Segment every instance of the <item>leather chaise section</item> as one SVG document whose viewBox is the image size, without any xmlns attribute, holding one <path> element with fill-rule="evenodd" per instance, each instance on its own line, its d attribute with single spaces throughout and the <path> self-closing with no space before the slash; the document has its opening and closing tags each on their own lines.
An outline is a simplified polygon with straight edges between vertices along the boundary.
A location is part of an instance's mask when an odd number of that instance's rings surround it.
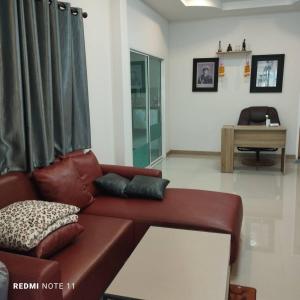
<svg viewBox="0 0 300 300">
<path fill-rule="evenodd" d="M 83 213 L 129 219 L 135 220 L 135 229 L 142 237 L 142 228 L 146 229 L 145 225 L 150 225 L 207 231 L 223 233 L 227 233 L 231 235 L 231 263 L 236 260 L 238 253 L 240 234 L 243 212 L 242 202 L 240 196 L 224 193 L 185 189 L 181 189 L 167 188 L 164 200 L 160 202 L 151 200 L 139 199 L 130 199 L 126 200 L 114 197 L 104 195 L 97 197 L 94 203 L 83 211 Z"/>
</svg>

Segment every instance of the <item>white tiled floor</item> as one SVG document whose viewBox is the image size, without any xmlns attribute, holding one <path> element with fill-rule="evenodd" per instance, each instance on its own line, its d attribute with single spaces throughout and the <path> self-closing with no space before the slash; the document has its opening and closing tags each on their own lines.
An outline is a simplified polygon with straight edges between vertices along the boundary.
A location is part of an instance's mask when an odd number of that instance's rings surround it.
<svg viewBox="0 0 300 300">
<path fill-rule="evenodd" d="M 169 157 L 156 167 L 161 167 L 163 171 L 163 176 L 171 180 L 170 186 L 175 187 L 192 188 L 227 192 L 241 195 L 244 208 L 244 215 L 241 242 L 241 249 L 239 258 L 232 268 L 231 282 L 247 286 L 255 287 L 258 291 L 257 300 L 300 300 L 300 166 L 292 160 L 287 161 L 286 175 L 282 175 L 279 170 L 279 164 L 273 167 L 261 168 L 246 167 L 236 161 L 237 168 L 233 174 L 222 174 L 219 169 L 220 164 L 219 157 L 203 156 L 181 156 L 177 155 Z"/>
</svg>

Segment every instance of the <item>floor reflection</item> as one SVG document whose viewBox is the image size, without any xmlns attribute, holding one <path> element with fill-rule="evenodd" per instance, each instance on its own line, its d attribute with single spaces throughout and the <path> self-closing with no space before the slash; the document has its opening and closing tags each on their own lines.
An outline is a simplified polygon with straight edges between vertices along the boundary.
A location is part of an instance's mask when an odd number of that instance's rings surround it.
<svg viewBox="0 0 300 300">
<path fill-rule="evenodd" d="M 244 217 L 244 221 L 245 243 L 247 250 L 262 252 L 266 252 L 270 253 L 274 252 L 274 244 L 275 224 L 274 219 L 269 219 L 261 217 Z"/>
<path fill-rule="evenodd" d="M 244 217 L 241 238 L 240 254 L 237 263 L 232 267 L 231 278 L 232 283 L 255 287 L 258 291 L 257 300 L 300 300 L 300 287 L 299 283 L 300 265 L 300 165 L 295 164 L 293 160 L 287 160 L 286 175 L 281 174 L 278 166 L 257 169 L 239 166 L 233 174 L 223 174 L 219 171 L 220 163 L 219 157 L 203 156 L 193 156 L 177 155 L 169 157 L 157 166 L 163 170 L 163 176 L 171 180 L 171 187 L 193 188 L 234 193 L 242 196 L 244 209 Z"/>
<path fill-rule="evenodd" d="M 297 176 L 298 174 L 296 181 L 296 196 L 295 215 L 294 234 L 294 254 L 299 255 L 300 255 L 300 237 L 299 233 L 300 225 L 300 169 L 298 166 L 297 171 Z"/>
</svg>

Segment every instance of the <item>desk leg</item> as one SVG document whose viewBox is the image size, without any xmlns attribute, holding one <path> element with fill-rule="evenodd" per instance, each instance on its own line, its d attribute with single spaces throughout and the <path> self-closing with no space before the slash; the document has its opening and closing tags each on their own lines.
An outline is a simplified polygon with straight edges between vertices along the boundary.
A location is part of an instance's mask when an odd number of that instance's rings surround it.
<svg viewBox="0 0 300 300">
<path fill-rule="evenodd" d="M 234 128 L 232 127 L 224 127 L 226 128 L 222 128 L 221 145 L 221 171 L 224 173 L 233 173 L 234 157 Z"/>
<path fill-rule="evenodd" d="M 285 148 L 282 148 L 281 151 L 281 171 L 284 175 L 285 171 L 285 163 L 286 157 Z"/>
</svg>

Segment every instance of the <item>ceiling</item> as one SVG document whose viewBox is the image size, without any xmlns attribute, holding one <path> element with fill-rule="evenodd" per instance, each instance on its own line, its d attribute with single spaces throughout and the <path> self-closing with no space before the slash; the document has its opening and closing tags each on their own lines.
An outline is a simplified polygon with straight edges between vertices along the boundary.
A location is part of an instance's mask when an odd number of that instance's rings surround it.
<svg viewBox="0 0 300 300">
<path fill-rule="evenodd" d="M 168 20 L 172 22 L 181 21 L 186 21 L 206 19 L 230 16 L 235 16 L 259 14 L 284 12 L 300 11 L 300 0 L 208 0 L 214 3 L 219 3 L 212 7 L 196 7 L 186 6 L 179 0 L 142 0 L 148 5 Z"/>
</svg>

